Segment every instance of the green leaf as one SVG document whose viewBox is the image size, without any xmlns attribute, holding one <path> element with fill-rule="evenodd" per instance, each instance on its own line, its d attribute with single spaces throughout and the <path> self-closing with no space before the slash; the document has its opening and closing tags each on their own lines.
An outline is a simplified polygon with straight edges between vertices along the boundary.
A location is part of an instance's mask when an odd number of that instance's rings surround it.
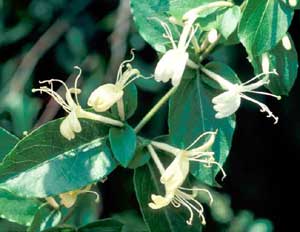
<svg viewBox="0 0 300 232">
<path fill-rule="evenodd" d="M 260 55 L 276 46 L 276 45 L 282 38 L 286 33 L 291 22 L 293 15 L 293 11 L 285 5 L 285 4 L 278 0 L 248 0 L 241 19 L 238 33 L 240 40 L 246 49 L 248 53 L 253 56 Z"/>
<path fill-rule="evenodd" d="M 215 159 L 222 165 L 223 165 L 229 153 L 235 126 L 235 122 L 234 117 L 230 117 L 222 119 L 216 119 L 211 100 L 217 93 L 203 84 L 199 77 L 183 81 L 174 95 L 170 98 L 169 113 L 169 118 L 168 118 L 170 138 L 173 144 L 180 148 L 185 148 L 191 144 L 199 135 L 207 131 L 214 131 L 218 129 L 218 132 L 212 149 L 215 153 Z M 210 185 L 215 185 L 215 177 L 220 169 L 216 165 L 211 168 L 207 168 L 198 163 L 192 162 L 191 169 L 191 173 L 199 180 Z"/>
<path fill-rule="evenodd" d="M 137 28 L 140 34 L 144 39 L 147 42 L 157 51 L 165 53 L 166 49 L 166 45 L 170 45 L 169 41 L 162 36 L 165 32 L 163 28 L 160 24 L 157 19 L 159 19 L 168 24 L 168 18 L 166 14 L 169 10 L 169 0 L 131 0 L 131 8 L 134 20 Z M 168 25 L 172 26 L 171 24 Z"/>
<path fill-rule="evenodd" d="M 288 37 L 291 45 L 290 49 L 284 48 L 282 41 L 279 42 L 275 48 L 266 53 L 269 59 L 270 65 L 270 70 L 276 69 L 279 75 L 270 75 L 270 83 L 266 87 L 273 93 L 277 95 L 288 95 L 297 77 L 298 65 L 298 61 L 297 52 L 291 37 L 289 35 Z M 254 68 L 256 74 L 262 73 L 262 56 L 258 56 L 253 58 L 251 62 Z"/>
<path fill-rule="evenodd" d="M 63 216 L 67 215 L 70 211 L 71 210 L 73 210 L 72 216 L 68 218 L 69 219 L 65 221 L 65 224 L 71 225 L 77 227 L 90 223 L 98 219 L 99 209 L 99 204 L 95 203 L 96 197 L 94 194 L 85 193 L 87 194 L 82 194 L 78 195 L 76 203 L 73 207 L 72 209 L 62 208 L 62 212 Z M 93 191 L 97 191 L 97 187 L 95 190 L 95 185 L 92 190 Z"/>
<path fill-rule="evenodd" d="M 123 225 L 119 222 L 113 219 L 107 218 L 109 219 L 103 219 L 89 224 L 79 228 L 78 231 L 79 232 L 93 232 L 97 231 L 109 232 L 122 232 L 122 229 Z"/>
<path fill-rule="evenodd" d="M 0 217 L 19 224 L 29 226 L 32 222 L 34 218 L 35 215 L 41 206 L 42 202 L 36 199 L 30 199 L 22 198 L 11 193 L 10 192 L 3 189 L 0 189 Z"/>
<path fill-rule="evenodd" d="M 27 231 L 30 232 L 38 232 L 43 231 L 47 229 L 49 229 L 57 225 L 59 225 L 58 224 L 62 218 L 62 215 L 60 211 L 56 209 L 54 209 L 50 206 L 48 204 L 44 204 L 39 210 L 36 214 L 33 221 L 31 225 L 28 229 Z"/>
<path fill-rule="evenodd" d="M 227 65 L 223 63 L 214 61 L 205 65 L 205 69 L 206 68 L 220 75 L 232 83 L 241 84 L 241 82 L 238 77 L 236 73 Z M 215 89 L 222 90 L 222 87 L 215 81 L 205 75 L 202 75 L 202 79 L 206 84 Z"/>
<path fill-rule="evenodd" d="M 216 1 L 217 0 L 186 0 L 182 1 L 178 0 L 169 0 L 170 9 L 169 10 L 170 15 L 180 20 L 181 20 L 183 15 L 188 11 L 192 9 L 200 6 L 209 3 Z M 211 9 L 208 11 L 211 12 Z"/>
<path fill-rule="evenodd" d="M 125 114 L 125 118 L 127 119 L 129 118 L 134 114 L 137 107 L 137 89 L 135 85 L 136 84 L 130 83 L 124 90 L 123 101 Z M 114 115 L 118 115 L 118 112 L 116 104 L 112 107 L 112 113 L 113 111 Z"/>
<path fill-rule="evenodd" d="M 11 116 L 14 130 L 13 131 L 17 136 L 22 135 L 24 131 L 29 131 L 32 127 L 38 113 L 40 109 L 40 105 L 39 101 L 33 98 L 32 98 L 21 92 L 22 93 L 9 92 L 11 93 L 7 94 L 7 89 L 0 94 L 5 96 L 4 98 L 2 95 L 3 101 L 2 106 L 0 106 L 1 110 L 5 110 L 9 112 Z"/>
<path fill-rule="evenodd" d="M 45 230 L 42 231 L 44 232 L 78 232 L 76 229 L 70 226 L 57 226 L 59 227 L 55 227 Z"/>
<path fill-rule="evenodd" d="M 227 9 L 224 14 L 220 16 L 218 25 L 218 29 L 221 34 L 227 39 L 236 29 L 238 25 L 240 19 L 241 13 L 240 9 L 238 6 L 234 6 L 234 7 Z"/>
<path fill-rule="evenodd" d="M 46 124 L 34 131 L 19 142 L 12 151 L 8 154 L 0 165 L 0 186 L 20 196 L 29 197 L 44 197 L 61 193 L 80 188 L 95 182 L 105 177 L 116 167 L 116 163 L 112 158 L 110 150 L 105 143 L 105 137 L 108 131 L 108 128 L 98 123 L 87 120 L 81 120 L 82 132 L 76 135 L 75 139 L 70 141 L 66 140 L 59 132 L 59 126 L 62 120 L 60 119 Z"/>
<path fill-rule="evenodd" d="M 122 231 L 123 232 L 148 232 L 148 230 L 145 224 L 140 215 L 134 210 L 128 210 L 115 214 L 112 215 L 112 219 L 114 219 L 118 221 L 124 225 Z"/>
<path fill-rule="evenodd" d="M 26 227 L 18 224 L 16 223 L 10 222 L 6 220 L 2 219 L 1 221 L 0 219 L 0 228 L 5 232 L 22 232 L 26 231 Z"/>
<path fill-rule="evenodd" d="M 188 225 L 186 222 L 189 218 L 188 210 L 182 206 L 179 208 L 174 208 L 171 204 L 167 206 L 157 210 L 151 209 L 148 205 L 151 201 L 151 194 L 164 195 L 164 192 L 162 184 L 159 181 L 160 176 L 156 168 L 151 161 L 148 164 L 136 169 L 134 173 L 134 183 L 136 194 L 143 217 L 145 222 L 148 227 L 150 232 L 181 232 L 185 231 L 196 232 L 201 232 L 202 226 L 200 223 L 200 219 L 195 215 L 192 225 Z"/>
<path fill-rule="evenodd" d="M 122 128 L 111 128 L 109 131 L 109 139 L 114 156 L 120 163 L 122 166 L 127 167 L 134 156 L 136 147 L 136 136 L 135 131 L 128 125 L 126 125 Z"/>
<path fill-rule="evenodd" d="M 146 147 L 149 143 L 147 140 L 143 139 L 140 137 L 138 137 L 137 140 L 137 147 L 135 151 L 134 158 L 133 158 L 128 166 L 130 168 L 134 169 L 144 165 L 149 161 L 150 157 L 150 155 Z"/>
<path fill-rule="evenodd" d="M 5 156 L 16 144 L 19 140 L 19 138 L 18 138 L 9 132 L 4 129 L 0 127 L 0 161 L 2 161 Z"/>
</svg>

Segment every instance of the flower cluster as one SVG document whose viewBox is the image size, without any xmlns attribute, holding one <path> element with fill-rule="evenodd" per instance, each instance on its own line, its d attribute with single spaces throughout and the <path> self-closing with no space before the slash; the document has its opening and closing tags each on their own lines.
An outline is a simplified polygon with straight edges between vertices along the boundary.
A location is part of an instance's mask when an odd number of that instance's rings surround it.
<svg viewBox="0 0 300 232">
<path fill-rule="evenodd" d="M 163 36 L 170 41 L 171 48 L 163 54 L 154 71 L 154 79 L 159 82 L 166 82 L 170 81 L 175 88 L 180 85 L 186 66 L 199 70 L 220 85 L 223 92 L 212 98 L 212 107 L 216 111 L 215 118 L 220 119 L 231 116 L 240 108 L 241 100 L 245 99 L 258 105 L 261 112 L 266 112 L 268 117 L 272 117 L 277 124 L 278 119 L 265 104 L 247 95 L 256 94 L 270 96 L 280 99 L 280 97 L 267 92 L 257 91 L 257 89 L 268 84 L 270 74 L 277 74 L 276 70 L 269 71 L 270 65 L 267 53 L 262 55 L 262 73 L 243 83 L 232 83 L 224 77 L 208 69 L 201 65 L 203 54 L 207 49 L 211 49 L 210 45 L 215 45 L 221 36 L 215 28 L 205 32 L 205 39 L 200 47 L 195 36 L 199 28 L 196 21 L 202 11 L 209 8 L 220 7 L 231 7 L 233 3 L 225 1 L 217 1 L 193 9 L 185 13 L 180 21 L 171 17 L 169 22 L 175 25 L 179 25 L 182 29 L 178 41 L 174 39 L 168 23 L 158 20 L 164 31 Z M 218 131 L 203 133 L 185 149 L 181 149 L 162 142 L 152 141 L 147 146 L 152 158 L 160 173 L 160 182 L 164 187 L 165 191 L 164 195 L 152 194 L 149 208 L 156 210 L 171 205 L 177 208 L 183 206 L 188 210 L 190 217 L 186 222 L 191 226 L 196 212 L 202 224 L 206 224 L 203 205 L 196 198 L 199 191 L 207 193 L 212 205 L 213 199 L 211 194 L 207 189 L 195 187 L 189 188 L 185 187 L 185 182 L 190 172 L 190 166 L 191 162 L 202 164 L 204 169 L 216 167 L 222 172 L 224 179 L 226 174 L 219 162 L 215 158 L 215 154 L 212 148 Z M 53 79 L 40 82 L 41 87 L 31 90 L 35 92 L 47 93 L 67 112 L 67 116 L 62 120 L 59 128 L 62 136 L 69 140 L 74 139 L 76 134 L 83 130 L 79 119 L 85 119 L 94 120 L 108 125 L 122 127 L 126 118 L 123 105 L 124 89 L 137 78 L 142 77 L 138 69 L 133 68 L 130 63 L 135 58 L 132 52 L 132 58 L 121 63 L 117 75 L 115 83 L 104 84 L 99 86 L 90 94 L 87 103 L 96 113 L 84 110 L 79 103 L 78 96 L 82 91 L 78 87 L 78 81 L 81 75 L 81 68 L 74 66 L 79 72 L 75 79 L 74 87 L 70 88 L 62 81 L 58 79 Z M 60 205 L 70 208 L 74 205 L 79 194 L 90 192 L 91 185 L 84 188 L 60 194 Z M 171 155 L 174 160 L 165 168 L 158 156 L 156 149 L 163 151 Z M 121 121 L 97 114 L 107 111 L 116 104 Z M 58 94 L 54 89 L 54 83 L 60 83 L 65 89 L 65 98 Z M 54 198 L 48 197 L 47 201 L 55 208 L 59 207 Z M 191 49 L 198 58 L 197 62 L 192 61 L 189 53 Z M 291 46 L 287 36 L 282 41 L 289 50 Z M 149 120 L 149 114 L 144 117 Z M 200 141 L 202 141 L 201 146 L 197 145 Z"/>
<path fill-rule="evenodd" d="M 60 125 L 60 132 L 62 136 L 69 140 L 75 139 L 75 134 L 81 132 L 82 128 L 79 120 L 80 118 L 94 120 L 106 124 L 119 127 L 124 126 L 122 122 L 114 119 L 90 112 L 83 109 L 79 103 L 78 96 L 82 91 L 77 87 L 79 79 L 81 75 L 81 70 L 78 66 L 74 66 L 75 69 L 79 70 L 79 72 L 75 79 L 74 87 L 70 88 L 62 81 L 58 79 L 52 79 L 44 81 L 40 81 L 40 84 L 49 84 L 47 85 L 32 89 L 32 92 L 37 92 L 49 94 L 68 114 L 62 121 Z M 123 93 L 123 89 L 139 76 L 139 71 L 132 68 L 129 62 L 133 60 L 134 55 L 131 60 L 124 61 L 120 66 L 116 83 L 114 84 L 103 84 L 92 92 L 88 100 L 88 105 L 92 107 L 97 112 L 103 112 L 109 110 L 117 101 L 122 101 Z M 65 99 L 53 90 L 53 85 L 55 82 L 60 83 L 65 89 Z M 124 119 L 124 114 L 119 118 Z M 124 72 L 124 65 L 126 69 Z M 74 95 L 74 98 L 71 96 Z"/>
</svg>

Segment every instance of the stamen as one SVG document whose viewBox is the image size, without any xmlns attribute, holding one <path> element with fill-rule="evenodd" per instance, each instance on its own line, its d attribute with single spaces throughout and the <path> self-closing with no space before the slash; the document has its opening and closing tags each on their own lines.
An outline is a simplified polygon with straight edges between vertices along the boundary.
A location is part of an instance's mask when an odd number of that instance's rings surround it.
<svg viewBox="0 0 300 232">
<path fill-rule="evenodd" d="M 78 81 L 81 75 L 82 71 L 80 67 L 78 66 L 74 66 L 74 70 L 75 69 L 79 70 L 79 72 L 76 77 L 75 79 L 74 88 L 77 89 L 77 87 Z M 75 94 L 75 100 L 77 105 L 79 105 L 78 96 L 77 91 Z"/>
<path fill-rule="evenodd" d="M 122 76 L 122 73 L 124 65 L 133 61 L 135 57 L 134 52 L 135 49 L 131 49 L 130 52 L 132 56 L 130 59 L 126 60 L 125 60 L 120 64 L 117 74 L 117 78 L 116 82 L 117 82 L 119 81 L 121 76 Z"/>
<path fill-rule="evenodd" d="M 258 101 L 247 96 L 243 94 L 240 94 L 242 98 L 248 99 L 247 100 L 252 102 L 260 106 L 261 108 L 260 112 L 261 111 L 262 112 L 266 112 L 268 114 L 267 117 L 271 117 L 275 120 L 274 123 L 275 124 L 277 124 L 279 118 L 274 115 L 266 105 Z"/>
<path fill-rule="evenodd" d="M 259 74 L 255 76 L 249 80 L 241 84 L 243 86 L 248 84 L 252 82 L 260 77 L 265 75 L 272 74 L 279 75 L 276 70 L 276 69 L 271 70 L 273 71 L 264 72 Z"/>
<path fill-rule="evenodd" d="M 71 110 L 70 106 L 65 102 L 61 96 L 52 89 L 49 88 L 45 86 L 41 86 L 40 88 L 36 89 L 32 89 L 32 91 L 33 93 L 38 91 L 42 94 L 43 93 L 45 93 L 51 96 L 65 111 L 69 113 Z"/>
<path fill-rule="evenodd" d="M 190 214 L 189 220 L 186 220 L 186 222 L 188 225 L 192 225 L 193 216 L 194 214 L 191 207 L 187 203 L 184 199 L 177 195 L 176 196 L 177 200 L 183 205 L 187 208 Z"/>
<path fill-rule="evenodd" d="M 248 92 L 258 94 L 269 96 L 276 98 L 277 100 L 281 100 L 281 96 L 275 95 L 270 93 L 259 91 L 255 91 L 251 90 L 249 91 L 245 91 Z"/>
</svg>

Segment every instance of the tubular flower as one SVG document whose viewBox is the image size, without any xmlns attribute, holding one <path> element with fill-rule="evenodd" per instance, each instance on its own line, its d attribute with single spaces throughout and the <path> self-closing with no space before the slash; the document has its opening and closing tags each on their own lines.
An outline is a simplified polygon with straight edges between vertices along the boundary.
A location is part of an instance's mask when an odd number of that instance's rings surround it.
<svg viewBox="0 0 300 232">
<path fill-rule="evenodd" d="M 173 86 L 178 86 L 180 82 L 187 63 L 189 59 L 189 55 L 186 51 L 189 45 L 189 44 L 195 33 L 196 29 L 193 28 L 193 24 L 194 20 L 190 21 L 188 19 L 183 25 L 183 29 L 179 39 L 178 45 L 176 45 L 169 27 L 166 23 L 160 22 L 161 26 L 164 28 L 165 32 L 164 37 L 168 38 L 172 45 L 172 49 L 168 50 L 162 57 L 159 61 L 155 69 L 154 76 L 155 80 L 159 82 L 167 82 L 171 80 Z"/>
<path fill-rule="evenodd" d="M 118 74 L 117 75 L 117 79 L 115 84 L 105 84 L 100 86 L 93 91 L 90 96 L 88 100 L 88 105 L 92 107 L 97 112 L 102 112 L 106 111 L 114 105 L 114 104 L 122 99 L 124 93 L 123 89 L 134 80 L 140 76 L 140 72 L 136 69 L 132 68 L 132 66 L 128 63 L 130 62 L 134 59 L 134 55 L 132 52 L 132 59 L 123 61 L 119 68 Z M 123 72 L 124 67 L 126 67 L 126 71 Z"/>
<path fill-rule="evenodd" d="M 66 208 L 70 208 L 76 203 L 78 195 L 80 194 L 87 193 L 92 193 L 96 195 L 96 202 L 99 202 L 99 196 L 97 192 L 91 191 L 90 192 L 91 186 L 92 185 L 89 185 L 85 187 L 86 188 L 71 191 L 64 193 L 60 194 L 59 196 L 61 199 L 60 204 L 66 207 Z"/>
<path fill-rule="evenodd" d="M 81 90 L 77 88 L 77 83 L 79 78 L 81 74 L 81 69 L 76 66 L 74 68 L 79 70 L 79 74 L 77 76 L 75 80 L 74 88 L 68 88 L 66 84 L 62 81 L 58 79 L 53 79 L 44 81 L 40 81 L 41 84 L 48 83 L 50 87 L 46 86 L 42 86 L 36 89 L 32 89 L 32 92 L 36 92 L 38 91 L 41 93 L 46 93 L 53 97 L 56 102 L 68 113 L 67 117 L 61 122 L 60 127 L 60 131 L 61 135 L 65 137 L 66 139 L 70 140 L 75 138 L 75 133 L 80 133 L 82 129 L 79 118 L 83 118 L 88 119 L 99 121 L 103 123 L 109 124 L 117 126 L 123 126 L 123 124 L 119 121 L 106 117 L 92 113 L 86 111 L 82 109 L 78 101 L 78 94 L 80 94 Z M 66 91 L 65 100 L 56 92 L 53 89 L 53 83 L 55 82 L 61 83 L 64 86 Z M 72 97 L 73 93 L 75 96 L 75 102 Z"/>
<path fill-rule="evenodd" d="M 276 70 L 269 72 L 265 72 L 258 75 L 246 82 L 241 84 L 234 84 L 226 80 L 219 75 L 207 69 L 202 67 L 201 70 L 207 75 L 219 83 L 226 91 L 217 96 L 212 99 L 213 107 L 216 112 L 215 117 L 220 119 L 221 118 L 227 117 L 231 115 L 237 111 L 241 103 L 242 98 L 247 100 L 256 104 L 260 107 L 260 112 L 267 112 L 267 117 L 271 117 L 275 120 L 274 123 L 275 125 L 278 121 L 278 117 L 275 116 L 265 104 L 258 101 L 246 95 L 245 93 L 251 93 L 269 96 L 274 97 L 280 101 L 281 97 L 276 95 L 271 94 L 266 92 L 258 91 L 254 90 L 260 87 L 269 83 L 269 79 L 268 74 L 274 74 L 278 75 Z M 259 78 L 265 74 L 265 77 L 261 79 Z M 255 83 L 254 81 L 258 79 Z"/>
<path fill-rule="evenodd" d="M 203 163 L 207 167 L 211 167 L 212 164 L 217 164 L 223 172 L 223 177 L 225 177 L 225 173 L 220 165 L 215 161 L 213 152 L 208 151 L 214 142 L 215 138 L 216 132 L 206 132 L 199 136 L 189 147 L 184 150 L 179 149 L 164 143 L 157 142 L 153 141 L 151 144 L 157 148 L 173 154 L 175 158 L 165 171 L 160 167 L 161 175 L 160 182 L 165 186 L 165 196 L 152 194 L 151 198 L 153 202 L 149 203 L 149 207 L 153 209 L 158 209 L 166 206 L 171 203 L 174 207 L 180 207 L 181 205 L 187 208 L 190 213 L 190 217 L 187 221 L 188 224 L 192 224 L 194 213 L 193 211 L 196 211 L 201 219 L 202 224 L 205 224 L 205 219 L 203 213 L 203 207 L 201 203 L 195 199 L 198 190 L 207 192 L 212 202 L 212 197 L 208 190 L 199 188 L 184 188 L 182 186 L 189 172 L 189 161 Z M 191 149 L 198 141 L 206 135 L 210 135 L 209 139 L 201 146 Z M 150 154 L 154 152 L 153 148 L 150 152 Z"/>
</svg>

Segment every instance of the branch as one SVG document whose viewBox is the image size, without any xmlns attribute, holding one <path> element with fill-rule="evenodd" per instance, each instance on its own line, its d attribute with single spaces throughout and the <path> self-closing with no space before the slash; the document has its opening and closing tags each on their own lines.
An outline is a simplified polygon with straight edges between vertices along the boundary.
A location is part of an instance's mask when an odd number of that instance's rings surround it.
<svg viewBox="0 0 300 232">
<path fill-rule="evenodd" d="M 116 77 L 119 65 L 123 61 L 126 54 L 127 48 L 127 39 L 130 28 L 131 22 L 131 17 L 129 0 L 121 0 L 119 6 L 117 10 L 116 23 L 115 21 L 114 31 L 111 33 L 110 38 L 111 45 L 110 47 L 111 55 L 108 63 L 108 67 L 106 73 L 104 77 L 103 82 L 114 82 Z"/>
</svg>

